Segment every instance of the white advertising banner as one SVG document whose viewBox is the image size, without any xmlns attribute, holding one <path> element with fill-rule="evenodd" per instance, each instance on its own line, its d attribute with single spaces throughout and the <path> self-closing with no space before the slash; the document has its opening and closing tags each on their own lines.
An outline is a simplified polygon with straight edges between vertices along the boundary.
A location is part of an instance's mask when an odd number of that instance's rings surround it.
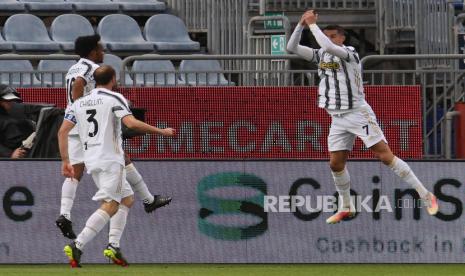
<svg viewBox="0 0 465 276">
<path fill-rule="evenodd" d="M 463 210 L 465 171 L 463 162 L 409 162 L 412 168 L 427 187 L 438 196 L 441 211 L 435 216 L 429 216 L 412 189 L 378 161 L 350 161 L 348 167 L 351 176 L 352 190 L 359 212 L 354 219 L 330 226 L 324 222 L 331 214 L 335 192 L 327 161 L 140 161 L 135 164 L 153 193 L 173 196 L 172 204 L 149 214 L 144 213 L 141 201 L 137 200 L 129 214 L 128 223 L 121 243 L 122 249 L 130 263 L 389 263 L 447 263 L 462 262 L 465 258 L 465 240 Z M 62 263 L 67 261 L 62 249 L 70 241 L 62 237 L 54 223 L 59 213 L 62 178 L 59 161 L 0 161 L 0 196 L 3 208 L 0 212 L 0 263 Z M 77 233 L 83 228 L 87 218 L 99 205 L 90 199 L 97 189 L 87 174 L 79 185 L 72 216 L 73 226 Z M 108 242 L 108 228 L 106 228 L 83 250 L 82 263 L 104 263 L 103 250 Z"/>
</svg>

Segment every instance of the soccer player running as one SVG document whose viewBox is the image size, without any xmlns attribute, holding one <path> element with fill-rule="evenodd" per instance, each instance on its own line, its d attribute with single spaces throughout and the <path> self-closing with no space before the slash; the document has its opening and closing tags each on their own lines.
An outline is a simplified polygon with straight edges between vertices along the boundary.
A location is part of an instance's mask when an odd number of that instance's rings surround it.
<svg viewBox="0 0 465 276">
<path fill-rule="evenodd" d="M 328 149 L 330 153 L 330 169 L 341 201 L 337 212 L 325 221 L 330 224 L 337 223 L 345 218 L 354 216 L 356 211 L 350 198 L 350 177 L 346 166 L 346 162 L 351 151 L 356 137 L 359 137 L 381 162 L 388 166 L 392 171 L 416 190 L 426 206 L 429 214 L 434 216 L 438 211 L 438 205 L 436 197 L 424 187 L 406 162 L 397 157 L 393 154 L 370 106 L 365 100 L 359 56 L 353 47 L 344 46 L 345 32 L 341 26 L 328 26 L 322 32 L 317 24 L 318 15 L 311 9 L 305 13 L 294 31 L 287 46 L 287 50 L 296 54 L 308 61 L 317 63 L 320 80 L 318 98 L 318 106 L 325 109 L 332 118 L 328 139 Z M 307 24 L 321 49 L 314 49 L 299 45 L 302 31 Z"/>
<path fill-rule="evenodd" d="M 67 109 L 64 120 L 58 134 L 60 150 L 62 161 L 62 175 L 72 178 L 75 174 L 74 167 L 71 163 L 69 152 L 69 132 L 76 128 L 78 134 L 78 139 L 84 147 L 83 158 L 86 169 L 92 176 L 98 190 L 92 199 L 101 202 L 101 206 L 89 217 L 84 228 L 73 243 L 65 246 L 64 250 L 70 261 L 71 267 L 80 267 L 80 259 L 84 246 L 94 238 L 110 220 L 114 216 L 121 211 L 122 204 L 130 205 L 133 200 L 133 193 L 131 187 L 126 180 L 125 160 L 122 145 L 121 121 L 129 128 L 142 133 L 148 133 L 166 136 L 175 136 L 175 130 L 171 128 L 161 129 L 151 126 L 136 119 L 131 113 L 127 101 L 121 94 L 111 91 L 116 85 L 116 75 L 114 69 L 106 65 L 104 65 L 95 70 L 94 75 L 97 87 L 88 94 L 78 99 Z M 119 227 L 124 230 L 125 223 Z"/>
<path fill-rule="evenodd" d="M 75 51 L 81 58 L 77 63 L 70 68 L 66 76 L 67 104 L 69 108 L 75 100 L 90 93 L 95 87 L 95 81 L 93 77 L 94 71 L 99 67 L 98 63 L 102 63 L 104 54 L 99 35 L 77 37 L 75 43 Z M 62 185 L 62 189 L 60 215 L 56 222 L 56 224 L 64 236 L 75 240 L 76 236 L 72 228 L 71 215 L 71 210 L 73 205 L 78 184 L 81 179 L 84 169 L 83 154 L 83 146 L 78 138 L 77 128 L 71 131 L 68 139 L 70 163 L 74 168 L 74 175 L 65 179 Z M 137 195 L 143 202 L 145 211 L 149 213 L 167 204 L 171 201 L 170 197 L 151 194 L 143 179 L 127 155 L 125 155 L 126 164 L 125 168 L 126 172 L 126 178 Z M 112 232 L 110 228 L 110 237 Z"/>
</svg>

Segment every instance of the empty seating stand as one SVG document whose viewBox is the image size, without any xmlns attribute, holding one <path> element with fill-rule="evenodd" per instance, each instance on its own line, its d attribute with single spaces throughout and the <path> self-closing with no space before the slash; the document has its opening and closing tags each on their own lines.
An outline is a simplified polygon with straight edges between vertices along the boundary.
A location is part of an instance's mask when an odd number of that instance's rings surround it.
<svg viewBox="0 0 465 276">
<path fill-rule="evenodd" d="M 117 3 L 120 5 L 120 9 L 125 13 L 145 13 L 152 14 L 158 12 L 162 12 L 166 10 L 166 6 L 164 2 L 162 2 L 155 0 L 113 0 L 113 2 Z"/>
<path fill-rule="evenodd" d="M 33 68 L 31 62 L 27 60 L 0 60 L 0 83 L 15 87 L 27 87 L 36 86 L 40 83 L 35 76 Z"/>
<path fill-rule="evenodd" d="M 63 51 L 74 51 L 74 42 L 77 37 L 82 36 L 92 35 L 95 33 L 93 28 L 91 24 L 85 17 L 75 14 L 65 14 L 59 16 L 54 19 L 50 28 L 50 33 L 52 38 L 55 42 L 59 43 Z"/>
<path fill-rule="evenodd" d="M 121 58 L 115 55 L 111 54 L 105 54 L 104 57 L 103 63 L 107 65 L 109 65 L 115 70 L 117 77 L 118 80 L 121 81 L 120 78 L 120 74 L 122 63 L 123 63 Z M 125 85 L 131 85 L 134 83 L 133 82 L 129 74 L 130 73 L 126 73 L 125 78 Z M 127 72 L 128 72 L 127 68 L 126 71 Z"/>
<path fill-rule="evenodd" d="M 38 77 L 41 82 L 41 86 L 54 87 L 60 87 L 64 86 L 65 82 L 65 78 L 66 74 L 70 67 L 77 62 L 73 60 L 41 60 L 38 65 Z"/>
<path fill-rule="evenodd" d="M 120 14 L 113 14 L 104 17 L 100 22 L 96 31 L 100 34 L 102 42 L 106 47 L 108 49 L 113 52 L 150 52 L 154 50 L 153 44 L 146 41 L 143 37 L 137 22 L 132 18 L 126 15 Z"/>
<path fill-rule="evenodd" d="M 151 17 L 146 23 L 144 29 L 144 33 L 147 41 L 154 43 L 155 49 L 159 52 L 185 52 L 200 51 L 200 43 L 190 39 L 187 29 L 183 21 L 179 18 L 175 16 L 167 14 L 159 14 Z"/>
<path fill-rule="evenodd" d="M 33 13 L 38 12 L 56 11 L 57 12 L 70 12 L 74 9 L 73 8 L 71 3 L 67 3 L 63 0 L 19 0 L 19 2 L 24 3 L 26 8 L 28 11 Z"/>
<path fill-rule="evenodd" d="M 13 51 L 13 44 L 9 42 L 6 42 L 3 37 L 4 36 L 0 35 L 0 51 L 6 51 L 10 52 L 8 51 Z"/>
<path fill-rule="evenodd" d="M 236 85 L 232 82 L 230 82 L 225 78 L 223 73 L 220 72 L 223 70 L 220 64 L 217 60 L 183 60 L 180 65 L 180 74 L 181 80 L 189 85 L 196 86 L 209 86 L 214 85 L 221 86 Z"/>
<path fill-rule="evenodd" d="M 73 9 L 77 12 L 83 13 L 94 12 L 105 12 L 103 13 L 118 12 L 119 10 L 119 4 L 113 2 L 109 0 L 67 0 L 68 2 L 72 2 Z"/>
<path fill-rule="evenodd" d="M 170 86 L 186 84 L 184 83 L 186 82 L 179 79 L 176 79 L 175 68 L 171 61 L 167 60 L 136 60 L 133 65 L 132 70 L 136 85 L 141 86 Z"/>
<path fill-rule="evenodd" d="M 30 14 L 17 14 L 8 18 L 5 23 L 3 30 L 4 36 L 6 41 L 12 43 L 16 52 L 53 52 L 61 50 L 59 44 L 51 40 L 44 24 L 38 17 Z"/>
<path fill-rule="evenodd" d="M 16 0 L 4 0 L 0 1 L 0 13 L 3 14 L 11 14 L 20 12 L 24 12 L 26 8 L 25 7 L 24 3 L 21 3 Z"/>
</svg>

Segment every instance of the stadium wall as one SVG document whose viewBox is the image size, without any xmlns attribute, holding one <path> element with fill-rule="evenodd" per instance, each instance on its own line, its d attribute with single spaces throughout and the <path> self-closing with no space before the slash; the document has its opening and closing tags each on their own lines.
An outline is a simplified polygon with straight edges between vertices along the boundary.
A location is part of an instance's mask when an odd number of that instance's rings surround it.
<svg viewBox="0 0 465 276">
<path fill-rule="evenodd" d="M 149 215 L 143 211 L 139 200 L 130 212 L 126 231 L 122 241 L 122 247 L 130 263 L 370 263 L 462 263 L 465 256 L 465 238 L 463 232 L 463 198 L 465 177 L 463 173 L 464 162 L 410 162 L 411 166 L 429 189 L 433 190 L 440 200 L 440 210 L 438 216 L 432 217 L 414 203 L 410 189 L 378 161 L 352 161 L 348 166 L 351 173 L 353 191 L 366 201 L 364 209 L 351 221 L 329 226 L 324 221 L 331 213 L 306 213 L 301 206 L 293 212 L 287 212 L 285 202 L 281 213 L 265 212 L 265 197 L 297 195 L 308 196 L 330 196 L 334 194 L 334 188 L 326 161 L 293 161 L 137 161 L 136 165 L 153 192 L 174 196 L 171 204 Z M 0 263 L 66 263 L 62 248 L 69 241 L 62 237 L 54 223 L 59 211 L 62 178 L 58 161 L 20 161 L 0 161 L 0 192 L 3 208 L 0 212 Z M 79 187 L 72 216 L 73 224 L 76 230 L 82 229 L 86 219 L 98 206 L 90 200 L 96 189 L 89 176 L 85 176 Z M 107 242 L 107 234 L 105 230 L 86 247 L 82 259 L 83 263 L 105 263 L 102 251 Z M 376 210 L 371 213 L 365 206 Z"/>
<path fill-rule="evenodd" d="M 148 135 L 126 141 L 125 148 L 132 158 L 232 159 L 311 158 L 327 158 L 326 141 L 330 123 L 330 116 L 323 110 L 317 107 L 317 87 L 154 87 L 148 88 L 122 88 L 121 91 L 135 106 L 146 110 L 145 119 L 148 123 L 161 127 L 174 127 L 179 132 L 175 138 L 165 138 Z M 376 114 L 392 149 L 402 158 L 422 158 L 422 127 L 421 94 L 420 86 L 365 86 L 366 97 Z M 53 103 L 60 107 L 65 107 L 65 90 L 60 88 L 33 88 L 19 90 L 25 102 Z M 354 147 L 352 158 L 374 158 L 358 139 Z"/>
</svg>

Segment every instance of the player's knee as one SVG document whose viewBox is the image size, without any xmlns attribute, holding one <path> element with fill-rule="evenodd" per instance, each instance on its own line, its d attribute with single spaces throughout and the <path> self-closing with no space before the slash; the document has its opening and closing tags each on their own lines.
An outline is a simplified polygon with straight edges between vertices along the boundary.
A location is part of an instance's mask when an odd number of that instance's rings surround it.
<svg viewBox="0 0 465 276">
<path fill-rule="evenodd" d="M 126 197 L 122 199 L 121 204 L 127 207 L 127 208 L 131 208 L 133 206 L 134 202 L 134 196 L 131 195 L 131 196 Z"/>
<path fill-rule="evenodd" d="M 343 170 L 344 170 L 345 164 L 343 162 L 335 161 L 331 160 L 329 164 L 331 171 L 335 172 L 339 172 Z"/>
</svg>

